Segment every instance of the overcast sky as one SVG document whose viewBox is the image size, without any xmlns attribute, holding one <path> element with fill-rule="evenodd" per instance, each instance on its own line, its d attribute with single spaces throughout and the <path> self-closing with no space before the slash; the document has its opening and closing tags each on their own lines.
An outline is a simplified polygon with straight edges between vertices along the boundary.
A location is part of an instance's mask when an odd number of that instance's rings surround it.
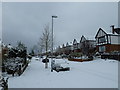
<svg viewBox="0 0 120 90">
<path fill-rule="evenodd" d="M 77 3 L 69 2 L 60 2 L 56 3 L 52 2 L 40 2 L 36 3 L 30 2 L 13 3 L 7 2 L 9 3 L 3 3 L 2 6 L 2 19 L 2 34 L 3 42 L 7 44 L 11 43 L 9 44 L 15 45 L 17 41 L 21 41 L 27 45 L 25 46 L 31 47 L 37 43 L 44 29 L 44 26 L 48 23 L 51 29 L 51 17 L 52 15 L 56 15 L 59 17 L 55 19 L 54 20 L 54 28 L 55 46 L 62 45 L 63 43 L 65 44 L 68 42 L 72 42 L 74 38 L 78 40 L 76 41 L 80 41 L 81 36 L 83 35 L 87 38 L 90 39 L 94 39 L 95 36 L 97 32 L 100 27 L 104 29 L 105 31 L 110 32 L 111 30 L 110 25 L 112 25 L 114 24 L 117 28 L 118 24 L 118 6 L 117 2 L 81 2 Z"/>
</svg>

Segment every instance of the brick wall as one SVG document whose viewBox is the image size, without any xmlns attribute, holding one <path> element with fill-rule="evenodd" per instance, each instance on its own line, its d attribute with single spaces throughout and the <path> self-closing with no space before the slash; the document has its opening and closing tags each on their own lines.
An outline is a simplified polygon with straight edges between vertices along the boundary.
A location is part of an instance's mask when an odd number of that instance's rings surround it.
<svg viewBox="0 0 120 90">
<path fill-rule="evenodd" d="M 111 44 L 113 45 L 109 44 L 105 44 L 107 45 L 103 45 L 101 46 L 105 46 L 106 50 L 105 52 L 108 53 L 115 51 L 120 51 L 120 45 Z M 99 46 L 96 47 L 96 48 L 99 53 Z"/>
<path fill-rule="evenodd" d="M 120 45 L 105 45 L 106 49 L 106 52 L 116 51 L 120 51 Z"/>
</svg>

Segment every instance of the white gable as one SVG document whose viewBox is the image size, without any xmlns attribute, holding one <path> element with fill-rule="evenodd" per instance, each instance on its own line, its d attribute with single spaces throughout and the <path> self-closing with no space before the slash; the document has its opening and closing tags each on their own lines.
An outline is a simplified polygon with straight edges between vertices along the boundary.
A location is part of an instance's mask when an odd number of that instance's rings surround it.
<svg viewBox="0 0 120 90">
<path fill-rule="evenodd" d="M 86 38 L 83 36 L 82 35 L 80 43 L 86 41 Z"/>
<path fill-rule="evenodd" d="M 73 44 L 77 44 L 77 40 L 75 39 L 74 38 Z"/>
<path fill-rule="evenodd" d="M 96 39 L 98 37 L 105 36 L 107 34 L 101 29 L 99 29 L 98 34 L 97 32 Z"/>
</svg>

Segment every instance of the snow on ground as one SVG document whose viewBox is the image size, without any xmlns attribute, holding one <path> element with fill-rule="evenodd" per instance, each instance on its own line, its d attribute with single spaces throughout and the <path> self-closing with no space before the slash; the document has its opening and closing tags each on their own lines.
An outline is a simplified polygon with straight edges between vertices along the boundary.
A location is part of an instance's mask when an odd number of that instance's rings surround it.
<svg viewBox="0 0 120 90">
<path fill-rule="evenodd" d="M 70 61 L 63 59 L 57 59 L 56 62 L 65 66 L 69 66 L 70 67 L 70 71 L 62 72 L 64 71 L 58 72 L 54 72 L 56 71 L 51 72 L 50 67 L 50 63 L 48 69 L 45 69 L 44 63 L 41 62 L 41 60 L 35 60 L 33 57 L 31 62 L 25 71 L 21 76 L 11 77 L 9 79 L 9 83 L 8 81 L 9 88 L 118 88 L 118 61 L 112 60 L 106 60 L 106 61 L 101 59 L 97 59 L 93 61 L 85 62 L 76 62 Z"/>
</svg>

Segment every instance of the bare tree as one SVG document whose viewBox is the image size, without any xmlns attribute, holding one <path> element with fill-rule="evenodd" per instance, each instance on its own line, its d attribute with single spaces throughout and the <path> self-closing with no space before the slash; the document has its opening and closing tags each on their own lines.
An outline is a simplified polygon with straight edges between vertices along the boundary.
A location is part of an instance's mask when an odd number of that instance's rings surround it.
<svg viewBox="0 0 120 90">
<path fill-rule="evenodd" d="M 44 46 L 43 45 L 43 39 L 42 41 L 40 36 L 38 43 L 39 54 L 42 55 L 44 47 L 43 49 Z"/>
<path fill-rule="evenodd" d="M 81 43 L 83 44 L 81 46 L 82 54 L 88 56 L 88 57 L 92 57 L 95 51 L 95 47 L 88 41 L 87 40 Z"/>
<path fill-rule="evenodd" d="M 51 33 L 49 29 L 49 25 L 45 25 L 44 30 L 43 34 L 42 32 L 42 37 L 40 37 L 39 46 L 40 44 L 40 49 L 45 51 L 46 55 L 46 59 L 47 60 L 48 54 L 48 50 L 52 49 L 51 48 L 51 42 L 52 44 L 51 37 Z M 48 68 L 48 62 L 46 61 L 45 66 L 45 68 Z"/>
<path fill-rule="evenodd" d="M 81 44 L 82 50 L 81 48 L 83 55 L 89 56 L 90 52 L 89 54 L 90 46 L 90 42 L 86 41 L 82 42 L 82 46 Z"/>
</svg>

